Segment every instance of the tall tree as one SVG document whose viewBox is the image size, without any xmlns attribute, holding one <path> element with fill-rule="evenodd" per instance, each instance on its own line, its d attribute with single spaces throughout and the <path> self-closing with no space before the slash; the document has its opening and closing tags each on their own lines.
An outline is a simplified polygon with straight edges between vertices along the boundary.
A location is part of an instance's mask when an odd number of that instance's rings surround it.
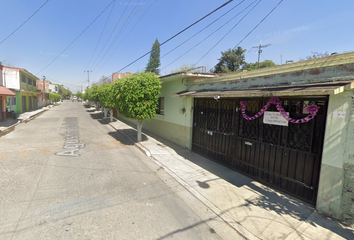
<svg viewBox="0 0 354 240">
<path fill-rule="evenodd" d="M 228 49 L 227 51 L 221 52 L 222 55 L 217 64 L 214 68 L 214 72 L 217 73 L 223 73 L 234 72 L 240 70 L 245 63 L 245 54 L 244 54 L 246 50 L 244 50 L 240 47 L 237 47 L 237 49 Z"/>
<path fill-rule="evenodd" d="M 147 64 L 145 72 L 151 72 L 157 75 L 161 74 L 159 68 L 161 64 L 160 61 L 160 44 L 158 40 L 159 39 L 156 39 L 152 46 L 152 47 L 148 63 Z"/>
<path fill-rule="evenodd" d="M 118 109 L 119 113 L 126 117 L 137 120 L 137 139 L 139 143 L 141 140 L 141 132 L 144 119 L 150 119 L 156 115 L 156 110 L 158 107 L 158 101 L 160 93 L 161 83 L 159 78 L 153 73 L 147 73 L 141 72 L 120 80 L 113 83 L 113 92 L 116 93 L 115 101 L 116 103 L 116 108 Z"/>
</svg>

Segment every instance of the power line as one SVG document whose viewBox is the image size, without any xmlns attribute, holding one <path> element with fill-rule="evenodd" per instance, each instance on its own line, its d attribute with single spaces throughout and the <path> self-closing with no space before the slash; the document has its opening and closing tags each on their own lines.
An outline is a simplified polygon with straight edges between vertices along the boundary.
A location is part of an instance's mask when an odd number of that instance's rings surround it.
<svg viewBox="0 0 354 240">
<path fill-rule="evenodd" d="M 118 25 L 119 24 L 115 24 L 114 28 L 106 41 L 104 45 L 101 49 L 100 53 L 97 56 L 94 62 L 93 63 L 91 68 L 95 68 L 93 67 L 101 55 L 104 49 L 108 43 L 116 29 Z M 127 9 L 129 4 L 131 0 L 130 0 L 126 6 L 119 19 L 118 22 L 119 23 L 124 20 L 122 18 Z M 127 19 L 131 17 L 131 15 L 130 15 L 124 19 Z M 100 60 L 101 61 L 102 57 Z M 103 31 L 102 32 L 103 34 Z"/>
<path fill-rule="evenodd" d="M 178 58 L 171 62 L 163 68 L 160 70 L 162 70 L 169 66 L 176 61 L 188 53 L 204 41 L 210 37 L 218 31 L 224 27 L 230 22 L 237 17 L 243 12 L 251 6 L 257 1 L 262 1 L 260 0 L 256 0 L 252 2 L 252 3 L 247 6 L 237 14 L 229 20 L 224 24 L 210 34 L 206 37 L 191 48 L 188 50 L 183 54 L 178 57 Z M 233 27 L 233 28 L 239 24 L 247 14 Z M 198 62 L 207 55 L 205 54 Z M 207 52 L 209 53 L 211 50 L 211 49 Z M 197 63 L 192 66 L 194 67 Z M 229 31 L 230 32 L 232 29 Z M 215 44 L 214 47 L 216 46 Z"/>
<path fill-rule="evenodd" d="M 128 17 L 130 18 L 127 18 L 123 25 L 120 29 L 118 33 L 117 33 L 115 37 L 108 48 L 107 49 L 103 56 L 101 58 L 99 62 L 101 62 L 106 55 L 107 55 L 109 51 L 117 40 L 121 35 L 124 30 L 131 20 L 131 17 Z M 133 11 L 134 12 L 141 0 L 139 0 L 139 1 L 135 6 L 133 10 L 131 11 L 130 16 L 132 16 Z M 129 4 L 128 2 L 128 4 L 127 7 Z"/>
<path fill-rule="evenodd" d="M 129 35 L 135 28 L 141 20 L 150 9 L 152 7 L 152 3 L 149 7 L 140 18 L 125 37 L 115 49 L 116 50 L 113 50 L 111 54 L 106 60 L 102 66 L 101 64 L 101 67 L 97 70 L 99 71 L 107 62 L 114 54 L 121 45 Z"/>
<path fill-rule="evenodd" d="M 72 48 L 76 47 L 82 44 L 95 37 L 101 33 L 113 27 L 117 28 L 116 27 L 116 25 L 117 25 L 122 21 L 134 15 L 143 10 L 143 9 L 148 7 L 156 2 L 158 0 L 154 0 L 148 4 L 144 5 L 144 7 L 139 8 L 137 11 L 126 17 L 118 21 L 105 29 L 104 29 L 101 31 L 88 38 L 74 46 Z M 112 34 L 114 31 L 113 29 L 113 31 Z"/>
<path fill-rule="evenodd" d="M 229 1 L 225 3 L 211 12 L 206 15 L 192 24 L 187 27 L 181 31 L 171 37 L 159 45 L 161 46 L 163 45 L 174 38 L 182 33 L 202 20 L 209 16 L 213 13 L 217 11 L 228 4 L 234 0 L 229 0 Z M 150 53 L 152 52 L 150 51 L 149 51 L 137 59 L 127 65 L 116 72 L 119 72 L 136 62 L 144 57 Z"/>
<path fill-rule="evenodd" d="M 170 53 L 175 50 L 182 45 L 200 33 L 222 18 L 223 17 L 230 12 L 240 5 L 240 4 L 244 2 L 246 0 L 242 0 L 242 1 L 229 10 L 225 13 L 209 24 L 205 27 L 199 31 L 183 42 L 165 54 L 161 57 L 161 59 Z"/>
<path fill-rule="evenodd" d="M 25 24 L 39 11 L 42 10 L 40 9 L 49 2 L 49 0 L 45 0 L 47 1 L 43 3 L 33 14 L 18 27 L 4 39 L 0 42 L 0 44 L 1 44 L 14 34 L 16 32 Z"/>
<path fill-rule="evenodd" d="M 193 67 L 199 63 L 206 55 L 210 53 L 210 51 L 216 47 L 232 30 L 245 18 L 249 15 L 252 10 L 263 0 L 259 0 L 245 15 L 245 16 L 240 19 L 224 36 L 215 44 L 198 60 Z M 253 1 L 252 5 L 254 3 Z"/>
<path fill-rule="evenodd" d="M 277 5 L 261 20 L 246 36 L 232 49 L 234 49 L 240 45 L 238 44 L 240 44 L 256 29 L 270 14 L 284 1 L 282 0 L 280 1 L 279 1 Z"/>
<path fill-rule="evenodd" d="M 98 18 L 102 15 L 115 0 L 112 0 L 100 14 L 85 28 L 71 43 L 57 56 L 47 65 L 40 71 L 36 74 L 38 74 L 40 73 L 48 67 L 62 54 L 79 38 Z"/>
<path fill-rule="evenodd" d="M 97 49 L 102 37 L 103 33 L 103 30 L 100 35 L 99 39 L 96 45 L 92 55 L 86 68 L 88 68 L 91 62 L 93 57 L 95 54 Z M 114 0 L 114 3 L 108 16 L 104 26 L 103 29 L 105 29 L 107 25 L 109 19 L 111 15 L 115 5 L 116 1 L 117 0 Z"/>
</svg>

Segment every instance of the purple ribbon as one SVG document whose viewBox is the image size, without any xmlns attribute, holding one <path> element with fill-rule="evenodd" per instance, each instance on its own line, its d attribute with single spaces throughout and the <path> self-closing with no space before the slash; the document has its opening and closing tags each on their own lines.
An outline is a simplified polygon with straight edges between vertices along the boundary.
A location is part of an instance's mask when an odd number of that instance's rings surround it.
<svg viewBox="0 0 354 240">
<path fill-rule="evenodd" d="M 316 116 L 318 111 L 320 107 L 316 105 L 310 105 L 305 108 L 307 112 L 311 114 L 306 117 L 302 119 L 293 119 L 289 116 L 281 105 L 281 102 L 279 98 L 273 97 L 274 98 L 270 98 L 268 102 L 257 114 L 252 117 L 247 116 L 246 112 L 246 108 L 247 102 L 243 101 L 239 103 L 242 105 L 242 114 L 245 119 L 249 120 L 253 120 L 258 118 L 263 115 L 265 111 L 269 108 L 270 104 L 274 104 L 282 116 L 288 121 L 292 123 L 305 123 L 311 120 Z"/>
</svg>

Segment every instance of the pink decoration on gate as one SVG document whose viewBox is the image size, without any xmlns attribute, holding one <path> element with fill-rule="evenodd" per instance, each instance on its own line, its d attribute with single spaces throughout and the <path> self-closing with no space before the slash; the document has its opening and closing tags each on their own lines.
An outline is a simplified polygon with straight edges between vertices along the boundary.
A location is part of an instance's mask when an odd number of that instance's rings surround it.
<svg viewBox="0 0 354 240">
<path fill-rule="evenodd" d="M 242 114 L 244 118 L 248 120 L 252 120 L 256 119 L 264 114 L 265 111 L 269 108 L 270 104 L 274 104 L 282 116 L 288 121 L 294 123 L 305 123 L 309 121 L 315 117 L 320 107 L 316 105 L 310 105 L 306 107 L 306 112 L 307 110 L 310 114 L 310 115 L 302 119 L 293 119 L 289 116 L 281 105 L 281 102 L 279 98 L 274 97 L 270 98 L 268 102 L 257 114 L 252 117 L 248 116 L 246 113 L 246 108 L 247 102 L 243 101 L 239 103 L 242 105 Z"/>
</svg>

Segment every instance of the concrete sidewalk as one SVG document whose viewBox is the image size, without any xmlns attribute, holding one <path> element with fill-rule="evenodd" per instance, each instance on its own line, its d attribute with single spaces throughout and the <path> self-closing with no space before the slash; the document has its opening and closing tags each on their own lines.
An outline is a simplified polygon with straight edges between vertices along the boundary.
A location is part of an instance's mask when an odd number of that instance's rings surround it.
<svg viewBox="0 0 354 240">
<path fill-rule="evenodd" d="M 290 240 L 299 239 L 354 239 L 354 229 L 324 215 L 319 213 L 310 205 L 281 192 L 277 191 L 236 172 L 216 163 L 151 133 L 143 132 L 142 142 L 136 143 L 136 128 L 116 119 L 111 123 L 107 117 L 106 120 L 113 128 L 131 138 L 135 145 L 151 158 L 190 192 L 218 216 L 246 239 L 286 239 Z"/>
<path fill-rule="evenodd" d="M 45 111 L 49 110 L 54 105 L 49 105 L 49 106 L 38 109 L 31 111 L 19 114 L 17 117 L 17 119 L 9 118 L 8 118 L 4 121 L 0 121 L 0 136 L 1 136 L 14 129 L 14 127 L 22 122 L 24 122 L 28 121 L 33 118 L 42 113 Z"/>
</svg>

